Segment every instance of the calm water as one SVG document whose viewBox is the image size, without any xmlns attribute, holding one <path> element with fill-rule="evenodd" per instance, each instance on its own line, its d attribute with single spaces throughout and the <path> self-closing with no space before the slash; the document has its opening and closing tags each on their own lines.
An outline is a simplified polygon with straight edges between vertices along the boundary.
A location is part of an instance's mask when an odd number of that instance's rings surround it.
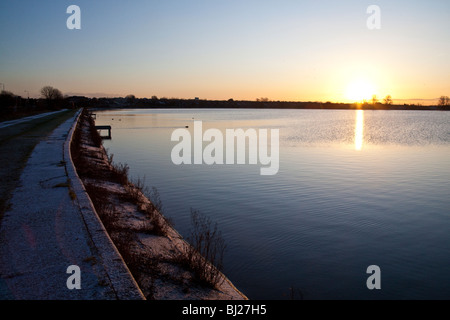
<svg viewBox="0 0 450 320">
<path fill-rule="evenodd" d="M 197 209 L 217 222 L 226 241 L 225 272 L 235 285 L 251 299 L 288 299 L 290 286 L 301 291 L 305 299 L 450 299 L 450 112 L 414 111 L 287 110 L 118 110 L 97 112 L 97 125 L 112 124 L 112 140 L 103 143 L 117 162 L 128 163 L 132 177 L 145 177 L 148 187 L 157 186 L 167 215 L 172 218 L 178 231 L 187 237 L 190 227 L 190 207 Z M 193 127 L 193 120 L 203 120 L 203 128 L 216 128 L 222 131 L 235 128 L 280 129 L 280 165 L 278 175 L 260 176 L 260 165 L 173 165 L 170 152 L 177 142 L 171 142 L 171 134 L 176 128 Z M 366 268 L 377 264 L 381 269 L 381 290 L 368 290 Z"/>
</svg>

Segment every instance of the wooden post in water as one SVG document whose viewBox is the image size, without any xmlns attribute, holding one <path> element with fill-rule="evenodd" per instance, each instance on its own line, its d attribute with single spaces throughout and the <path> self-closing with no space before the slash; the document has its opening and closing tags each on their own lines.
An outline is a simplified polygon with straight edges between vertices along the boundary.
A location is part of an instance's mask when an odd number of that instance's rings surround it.
<svg viewBox="0 0 450 320">
<path fill-rule="evenodd" d="M 105 125 L 101 126 L 95 126 L 95 129 L 100 130 L 98 131 L 107 130 L 109 135 L 105 136 L 100 135 L 102 139 L 108 139 L 108 140 L 112 139 L 111 131 L 112 127 L 108 125 Z"/>
</svg>

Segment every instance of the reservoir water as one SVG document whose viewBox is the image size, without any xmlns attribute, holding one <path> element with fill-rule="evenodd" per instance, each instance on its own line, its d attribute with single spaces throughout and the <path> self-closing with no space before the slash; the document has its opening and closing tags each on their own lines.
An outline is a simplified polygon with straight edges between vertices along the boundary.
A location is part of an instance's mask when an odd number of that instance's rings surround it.
<svg viewBox="0 0 450 320">
<path fill-rule="evenodd" d="M 236 109 L 124 109 L 97 111 L 96 125 L 112 125 L 112 140 L 105 140 L 104 145 L 116 163 L 128 163 L 132 179 L 145 178 L 147 187 L 157 187 L 164 206 L 164 214 L 173 220 L 175 228 L 185 237 L 190 233 L 190 208 L 197 209 L 218 224 L 227 245 L 223 271 L 237 287 L 251 299 L 289 299 L 294 288 L 295 298 L 314 299 L 450 299 L 450 112 L 435 111 L 290 110 Z M 261 164 L 219 165 L 175 165 L 170 158 L 175 142 L 171 141 L 171 135 L 178 127 L 193 131 L 194 121 L 202 121 L 204 130 L 214 127 L 225 135 L 226 129 L 279 129 L 279 170 L 276 175 L 260 176 Z M 380 266 L 381 290 L 369 290 L 365 282 L 371 275 L 365 272 L 370 265 Z"/>
</svg>

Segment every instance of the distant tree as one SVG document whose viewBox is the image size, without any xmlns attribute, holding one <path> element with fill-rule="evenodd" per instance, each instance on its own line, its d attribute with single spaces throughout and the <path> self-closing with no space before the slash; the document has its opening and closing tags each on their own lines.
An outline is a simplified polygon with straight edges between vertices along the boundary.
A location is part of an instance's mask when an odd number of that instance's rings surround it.
<svg viewBox="0 0 450 320">
<path fill-rule="evenodd" d="M 2 95 L 0 96 L 4 96 L 15 97 L 15 96 L 12 92 L 4 90 L 2 90 L 0 94 Z"/>
<path fill-rule="evenodd" d="M 256 101 L 259 102 L 267 102 L 270 100 L 266 97 L 260 97 L 262 98 L 257 98 Z"/>
<path fill-rule="evenodd" d="M 12 92 L 8 91 L 2 91 L 0 95 L 0 111 L 1 113 L 5 113 L 7 112 L 7 108 L 12 107 L 14 106 L 16 101 L 16 97 Z"/>
<path fill-rule="evenodd" d="M 61 91 L 58 89 L 54 88 L 50 86 L 44 86 L 41 90 L 41 95 L 44 99 L 49 100 L 59 100 L 63 99 L 63 95 Z"/>
<path fill-rule="evenodd" d="M 136 98 L 135 95 L 131 94 L 130 94 L 126 96 L 125 99 L 127 104 L 131 105 L 135 103 L 136 102 Z"/>
<path fill-rule="evenodd" d="M 387 95 L 383 100 L 384 104 L 387 105 L 392 105 L 393 103 L 393 101 L 391 95 Z"/>
<path fill-rule="evenodd" d="M 150 98 L 153 100 L 158 100 L 158 97 L 155 95 L 154 95 Z"/>
<path fill-rule="evenodd" d="M 55 109 L 60 105 L 63 100 L 63 96 L 62 92 L 58 89 L 50 86 L 44 86 L 41 90 L 40 92 L 42 97 L 46 100 L 47 106 L 47 107 L 51 109 Z"/>
<path fill-rule="evenodd" d="M 447 96 L 442 96 L 439 98 L 438 105 L 438 106 L 445 107 L 445 106 L 449 106 L 450 104 L 450 98 Z"/>
<path fill-rule="evenodd" d="M 378 103 L 378 100 L 376 95 L 373 95 L 371 101 L 374 106 L 376 103 Z"/>
</svg>

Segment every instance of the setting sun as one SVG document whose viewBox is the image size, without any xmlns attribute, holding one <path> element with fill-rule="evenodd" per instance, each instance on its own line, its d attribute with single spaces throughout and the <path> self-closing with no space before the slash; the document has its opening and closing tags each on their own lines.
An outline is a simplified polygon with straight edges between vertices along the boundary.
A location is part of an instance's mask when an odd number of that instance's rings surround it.
<svg viewBox="0 0 450 320">
<path fill-rule="evenodd" d="M 350 100 L 357 102 L 360 102 L 364 100 L 369 100 L 372 96 L 372 95 L 376 94 L 376 89 L 374 85 L 369 81 L 365 79 L 357 79 L 352 82 L 348 85 L 346 93 L 346 97 Z"/>
</svg>

